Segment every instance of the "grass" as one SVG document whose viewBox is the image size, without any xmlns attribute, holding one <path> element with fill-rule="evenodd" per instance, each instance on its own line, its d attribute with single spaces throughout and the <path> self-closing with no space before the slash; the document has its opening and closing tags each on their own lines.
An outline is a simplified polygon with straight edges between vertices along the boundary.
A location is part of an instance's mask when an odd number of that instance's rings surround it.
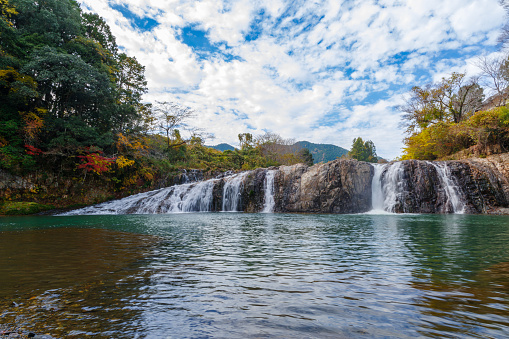
<svg viewBox="0 0 509 339">
<path fill-rule="evenodd" d="M 14 202 L 6 201 L 0 204 L 0 215 L 28 215 L 37 213 L 56 208 L 51 205 L 45 205 L 33 202 Z"/>
</svg>

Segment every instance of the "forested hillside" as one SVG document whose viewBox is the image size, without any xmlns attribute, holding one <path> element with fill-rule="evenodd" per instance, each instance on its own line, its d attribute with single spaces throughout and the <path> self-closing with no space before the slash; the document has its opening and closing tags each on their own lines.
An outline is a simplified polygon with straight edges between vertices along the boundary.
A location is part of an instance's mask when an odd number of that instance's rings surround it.
<svg viewBox="0 0 509 339">
<path fill-rule="evenodd" d="M 305 148 L 309 150 L 313 157 L 313 163 L 326 162 L 331 161 L 337 158 L 339 158 L 347 154 L 349 151 L 341 147 L 330 144 L 317 144 L 305 141 L 299 141 L 298 144 L 300 147 Z"/>
<path fill-rule="evenodd" d="M 239 135 L 242 145 L 241 149 L 222 152 L 203 146 L 207 132 L 188 128 L 192 120 L 200 113 L 180 103 L 170 102 L 146 103 L 142 98 L 148 89 L 143 66 L 132 56 L 128 56 L 120 50 L 106 22 L 97 14 L 83 12 L 75 0 L 47 0 L 38 2 L 25 0 L 0 0 L 0 121 L 0 198 L 4 201 L 14 200 L 48 202 L 60 207 L 76 203 L 89 204 L 169 184 L 172 177 L 182 169 L 197 168 L 207 171 L 237 170 L 296 163 L 307 159 L 303 153 L 287 147 L 286 141 L 277 134 L 269 133 L 265 136 Z"/>
<path fill-rule="evenodd" d="M 405 105 L 400 108 L 404 114 L 402 124 L 406 129 L 408 136 L 404 141 L 405 146 L 402 159 L 415 159 L 428 160 L 458 158 L 473 156 L 484 157 L 491 154 L 503 153 L 509 151 L 509 109 L 506 105 L 509 97 L 509 59 L 507 55 L 499 58 L 478 58 L 478 65 L 481 71 L 481 77 L 467 78 L 465 74 L 454 73 L 438 82 L 413 87 Z M 489 98 L 485 99 L 485 92 L 494 93 Z M 480 84 L 483 79 L 484 88 Z"/>
</svg>

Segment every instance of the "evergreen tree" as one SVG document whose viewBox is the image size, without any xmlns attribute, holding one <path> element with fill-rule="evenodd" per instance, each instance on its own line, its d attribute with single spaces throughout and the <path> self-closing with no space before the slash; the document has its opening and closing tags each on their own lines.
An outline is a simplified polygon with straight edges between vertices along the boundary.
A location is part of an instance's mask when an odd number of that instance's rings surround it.
<svg viewBox="0 0 509 339">
<path fill-rule="evenodd" d="M 352 148 L 348 154 L 348 157 L 361 161 L 371 162 L 372 163 L 376 163 L 378 160 L 374 143 L 370 140 L 364 142 L 362 138 L 358 137 L 353 140 Z"/>
</svg>

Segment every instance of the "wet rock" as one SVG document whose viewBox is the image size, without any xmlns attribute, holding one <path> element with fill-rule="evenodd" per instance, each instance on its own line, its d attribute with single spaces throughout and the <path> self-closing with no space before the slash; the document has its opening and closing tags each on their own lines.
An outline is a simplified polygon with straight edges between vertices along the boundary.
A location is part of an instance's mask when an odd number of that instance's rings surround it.
<svg viewBox="0 0 509 339">
<path fill-rule="evenodd" d="M 455 212 L 474 213 L 485 213 L 502 208 L 507 207 L 509 199 L 504 190 L 504 184 L 502 176 L 491 168 L 469 161 L 426 162 L 428 161 L 407 160 L 399 163 L 394 163 L 387 165 L 382 176 L 382 184 L 385 190 L 385 194 L 392 194 L 394 200 L 389 209 L 393 212 L 400 213 L 451 213 Z M 392 188 L 388 189 L 392 184 Z"/>
<path fill-rule="evenodd" d="M 349 159 L 347 160 L 337 160 L 322 164 L 317 164 L 311 167 L 301 164 L 290 166 L 281 166 L 275 177 L 275 190 L 276 212 L 340 213 L 357 213 L 371 210 L 371 182 L 373 175 L 373 167 L 367 163 Z"/>
</svg>

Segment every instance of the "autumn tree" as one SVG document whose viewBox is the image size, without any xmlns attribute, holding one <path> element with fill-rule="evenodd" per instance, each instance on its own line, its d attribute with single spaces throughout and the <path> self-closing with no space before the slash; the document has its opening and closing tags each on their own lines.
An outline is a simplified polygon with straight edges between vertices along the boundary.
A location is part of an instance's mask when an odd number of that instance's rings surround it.
<svg viewBox="0 0 509 339">
<path fill-rule="evenodd" d="M 438 122 L 452 122 L 457 123 L 464 120 L 470 116 L 481 107 L 484 96 L 483 91 L 475 79 L 465 80 L 465 74 L 456 73 L 452 73 L 450 77 L 444 78 L 439 82 L 426 85 L 422 87 L 416 86 L 411 89 L 410 96 L 405 105 L 399 107 L 403 113 L 403 124 L 406 128 L 408 133 L 420 130 Z"/>
<path fill-rule="evenodd" d="M 266 132 L 265 134 L 256 136 L 255 141 L 256 148 L 260 151 L 261 155 L 266 158 L 272 163 L 275 164 L 291 165 L 304 161 L 299 153 L 301 147 L 296 143 L 294 139 L 285 139 L 278 134 L 273 132 Z"/>
</svg>

